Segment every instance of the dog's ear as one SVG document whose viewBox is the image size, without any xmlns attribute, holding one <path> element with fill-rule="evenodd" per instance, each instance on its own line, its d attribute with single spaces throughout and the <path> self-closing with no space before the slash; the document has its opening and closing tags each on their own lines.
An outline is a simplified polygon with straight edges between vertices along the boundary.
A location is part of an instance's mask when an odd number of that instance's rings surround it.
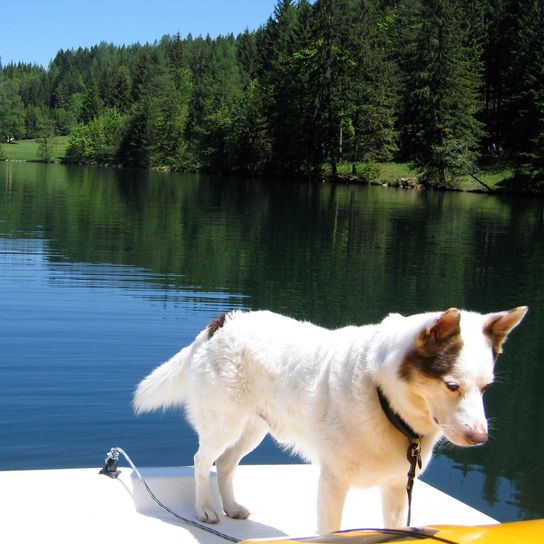
<svg viewBox="0 0 544 544">
<path fill-rule="evenodd" d="M 528 310 L 528 306 L 521 306 L 508 311 L 507 311 L 490 314 L 484 324 L 484 332 L 490 339 L 494 350 L 497 354 L 501 353 L 503 344 L 511 330 L 515 328 L 519 324 L 526 314 Z"/>
<path fill-rule="evenodd" d="M 419 335 L 417 345 L 420 350 L 429 353 L 437 352 L 446 341 L 454 338 L 460 334 L 460 327 L 461 311 L 455 308 L 450 308 L 443 313 L 433 324 L 423 329 Z"/>
</svg>

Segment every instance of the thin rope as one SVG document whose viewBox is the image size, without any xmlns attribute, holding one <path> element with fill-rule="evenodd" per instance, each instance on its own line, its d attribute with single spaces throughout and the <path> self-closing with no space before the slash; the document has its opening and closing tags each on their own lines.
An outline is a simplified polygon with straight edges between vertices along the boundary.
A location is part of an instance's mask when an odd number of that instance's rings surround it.
<svg viewBox="0 0 544 544">
<path fill-rule="evenodd" d="M 106 467 L 112 461 L 116 463 L 120 454 L 122 454 L 137 476 L 139 481 L 143 484 L 146 490 L 155 503 L 160 507 L 173 516 L 187 524 L 208 532 L 231 542 L 240 542 L 240 539 L 231 536 L 211 527 L 180 515 L 172 510 L 157 498 L 126 451 L 119 447 L 113 447 L 107 455 L 106 462 Z M 103 471 L 100 473 L 113 473 L 116 471 Z"/>
<path fill-rule="evenodd" d="M 172 510 L 158 499 L 151 489 L 134 463 L 126 451 L 119 447 L 113 447 L 108 453 L 105 462 L 105 467 L 99 472 L 102 474 L 107 474 L 113 478 L 117 478 L 118 473 L 117 466 L 119 455 L 122 454 L 136 475 L 138 479 L 144 486 L 149 495 L 158 506 L 176 518 L 185 523 L 229 541 L 237 543 L 241 540 L 191 519 L 184 517 Z M 454 544 L 453 541 L 434 536 L 430 533 L 420 530 L 411 528 L 394 530 L 388 529 L 358 529 L 361 531 L 375 531 L 384 534 L 409 535 L 415 537 L 428 538 L 449 544 Z M 348 534 L 354 530 L 348 531 L 340 531 L 339 534 L 344 533 Z"/>
</svg>

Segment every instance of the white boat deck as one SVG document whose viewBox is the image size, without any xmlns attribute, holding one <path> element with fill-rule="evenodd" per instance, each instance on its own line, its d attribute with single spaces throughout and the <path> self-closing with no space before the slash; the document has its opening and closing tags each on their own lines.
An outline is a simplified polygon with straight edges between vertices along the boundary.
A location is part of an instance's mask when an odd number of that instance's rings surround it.
<svg viewBox="0 0 544 544">
<path fill-rule="evenodd" d="M 12 471 L 0 472 L 0 543 L 34 543 L 48 541 L 59 543 L 123 543 L 154 542 L 162 544 L 210 543 L 227 542 L 218 537 L 185 524 L 161 509 L 149 496 L 131 469 L 122 467 L 118 480 L 98 474 L 98 468 L 78 469 Z M 309 465 L 243 465 L 238 468 L 235 481 L 236 499 L 253 513 L 248 520 L 232 520 L 225 517 L 213 527 L 238 539 L 292 536 L 310 536 L 316 534 L 316 509 L 317 469 Z M 432 524 L 462 524 L 471 525 L 495 523 L 493 519 L 419 480 L 414 487 L 412 525 L 417 526 Z M 142 474 L 157 497 L 170 508 L 184 517 L 194 519 L 193 467 L 141 468 Z M 350 493 L 344 512 L 343 529 L 382 527 L 381 501 L 378 489 L 354 490 Z"/>
</svg>

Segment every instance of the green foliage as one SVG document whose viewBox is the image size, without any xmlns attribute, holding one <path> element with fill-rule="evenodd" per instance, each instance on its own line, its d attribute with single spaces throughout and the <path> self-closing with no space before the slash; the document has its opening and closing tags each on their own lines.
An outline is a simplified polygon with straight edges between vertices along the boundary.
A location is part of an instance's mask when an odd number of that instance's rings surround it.
<svg viewBox="0 0 544 544">
<path fill-rule="evenodd" d="M 80 114 L 80 120 L 84 123 L 90 123 L 100 114 L 103 108 L 103 102 L 96 86 L 93 82 L 90 87 L 88 87 L 83 95 L 83 97 Z"/>
<path fill-rule="evenodd" d="M 69 140 L 66 151 L 66 156 L 67 160 L 81 164 L 96 163 L 107 163 L 115 161 L 120 142 L 125 130 L 126 120 L 126 116 L 118 111 L 114 108 L 108 108 L 100 115 L 96 117 L 87 125 L 82 124 L 75 128 Z"/>
<path fill-rule="evenodd" d="M 39 141 L 38 154 L 39 157 L 46 162 L 53 162 L 56 144 L 54 134 L 54 124 L 52 120 L 47 117 L 47 115 L 42 115 L 37 118 L 35 130 L 36 140 Z"/>
<path fill-rule="evenodd" d="M 128 122 L 119 147 L 119 158 L 122 163 L 128 166 L 135 166 L 144 168 L 165 166 L 176 169 L 183 169 L 188 160 L 185 142 L 184 133 L 188 115 L 188 102 L 183 100 L 191 81 L 179 82 L 180 88 L 176 88 L 172 73 L 159 65 L 153 68 L 149 67 L 145 77 L 139 84 L 138 97 L 129 114 Z"/>
<path fill-rule="evenodd" d="M 544 44 L 542 38 L 542 28 L 544 24 L 544 7 L 541 2 L 533 1 L 527 1 L 520 15 L 513 51 L 516 69 L 516 79 L 511 81 L 512 87 L 512 132 L 510 136 L 518 168 L 525 170 L 528 174 L 543 181 L 544 175 Z"/>
<path fill-rule="evenodd" d="M 264 114 L 264 96 L 262 88 L 257 80 L 250 80 L 235 111 L 233 122 L 235 145 L 233 150 L 238 171 L 251 174 L 255 174 L 265 171 L 269 168 L 271 159 L 271 141 L 266 118 Z"/>
<path fill-rule="evenodd" d="M 381 168 L 379 164 L 373 161 L 368 161 L 361 164 L 358 170 L 358 172 L 362 179 L 363 179 L 369 183 L 374 182 L 380 177 L 381 172 Z"/>
<path fill-rule="evenodd" d="M 50 163 L 54 162 L 54 158 L 56 146 L 55 138 L 52 136 L 43 136 L 39 138 L 38 156 L 45 162 Z"/>
<path fill-rule="evenodd" d="M 2 78 L 0 80 L 0 139 L 8 142 L 12 139 L 18 139 L 23 137 L 24 133 L 24 105 L 19 95 L 19 89 L 16 81 Z"/>
<path fill-rule="evenodd" d="M 243 95 L 240 72 L 236 55 L 236 42 L 232 37 L 220 38 L 205 51 L 201 52 L 201 68 L 205 68 L 201 78 L 195 78 L 193 102 L 196 114 L 192 121 L 190 134 L 195 144 L 195 153 L 204 169 L 219 172 L 229 172 L 235 169 L 234 158 L 236 142 L 234 137 L 238 130 L 236 125 L 237 115 Z"/>
<path fill-rule="evenodd" d="M 311 90 L 310 76 L 315 49 L 312 43 L 310 14 L 311 8 L 307 2 L 296 3 L 286 1 L 278 3 L 273 16 L 259 36 L 258 47 L 261 53 L 260 67 L 258 78 L 263 97 L 264 112 L 270 144 L 270 168 L 284 175 L 304 174 L 310 177 L 320 170 L 324 157 L 324 151 L 319 141 L 315 127 L 318 116 Z"/>
<path fill-rule="evenodd" d="M 78 124 L 78 120 L 82 117 L 82 113 L 84 96 L 82 93 L 75 93 L 70 98 L 65 107 L 60 107 L 53 110 L 53 112 L 56 128 L 58 134 L 66 135 L 70 133 L 74 127 Z"/>
<path fill-rule="evenodd" d="M 537 0 L 510 1 L 416 0 L 278 0 L 270 18 L 257 31 L 217 37 L 166 36 L 153 44 L 118 47 L 104 42 L 93 47 L 59 52 L 48 69 L 25 64 L 0 66 L 0 139 L 38 137 L 38 126 L 51 119 L 55 135 L 72 134 L 69 158 L 78 162 L 118 162 L 127 166 L 256 174 L 269 173 L 318 177 L 324 165 L 335 176 L 340 165 L 402 160 L 418 164 L 422 179 L 432 186 L 461 187 L 463 178 L 490 161 L 507 161 L 535 187 L 544 176 L 544 40 L 540 39 L 544 20 L 544 6 Z M 122 117 L 113 122 L 111 111 Z"/>
<path fill-rule="evenodd" d="M 100 96 L 105 106 L 116 109 L 123 112 L 127 110 L 131 100 L 131 94 L 132 88 L 131 77 L 128 68 L 123 65 L 118 65 L 107 69 L 102 76 L 99 83 L 100 87 Z"/>
<path fill-rule="evenodd" d="M 478 90 L 481 83 L 480 47 L 473 39 L 466 21 L 467 14 L 461 1 L 424 0 L 419 3 L 419 12 L 414 13 L 413 2 L 409 2 L 411 13 L 411 36 L 408 49 L 402 60 L 407 77 L 405 81 L 403 113 L 405 145 L 413 160 L 420 166 L 423 173 L 423 182 L 444 187 L 454 185 L 455 177 L 473 170 L 477 155 L 479 140 L 482 135 L 482 125 L 476 118 L 479 108 Z"/>
<path fill-rule="evenodd" d="M 24 124 L 25 122 L 25 138 L 33 138 L 37 136 L 42 128 L 47 122 L 49 119 L 49 110 L 43 107 L 37 106 L 29 106 L 25 108 Z"/>
<path fill-rule="evenodd" d="M 397 151 L 396 111 L 399 89 L 399 73 L 393 58 L 392 26 L 395 21 L 395 14 L 375 0 L 366 0 L 360 4 L 364 17 L 351 17 L 352 30 L 351 35 L 351 54 L 355 61 L 355 75 L 349 82 L 353 106 L 347 125 L 353 129 L 347 132 L 344 144 L 344 157 L 354 162 L 361 160 L 366 161 L 387 161 L 392 159 Z"/>
</svg>

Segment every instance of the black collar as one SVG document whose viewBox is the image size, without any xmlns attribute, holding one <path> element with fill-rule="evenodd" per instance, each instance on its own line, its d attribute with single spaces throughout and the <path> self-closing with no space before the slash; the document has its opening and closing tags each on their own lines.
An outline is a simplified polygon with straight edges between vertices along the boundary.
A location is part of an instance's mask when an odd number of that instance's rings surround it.
<svg viewBox="0 0 544 544">
<path fill-rule="evenodd" d="M 421 441 L 423 437 L 415 432 L 393 409 L 380 387 L 376 386 L 378 397 L 383 411 L 392 425 L 408 439 L 407 457 L 410 467 L 407 476 L 407 483 L 406 488 L 408 501 L 407 526 L 411 526 L 411 513 L 412 491 L 416 474 L 416 467 L 422 468 L 421 449 Z"/>
<path fill-rule="evenodd" d="M 383 392 L 380 386 L 376 386 L 378 397 L 383 411 L 393 426 L 406 437 L 411 441 L 421 440 L 422 436 L 418 434 L 402 419 L 400 415 L 395 412 L 391 406 L 389 401 Z"/>
</svg>

